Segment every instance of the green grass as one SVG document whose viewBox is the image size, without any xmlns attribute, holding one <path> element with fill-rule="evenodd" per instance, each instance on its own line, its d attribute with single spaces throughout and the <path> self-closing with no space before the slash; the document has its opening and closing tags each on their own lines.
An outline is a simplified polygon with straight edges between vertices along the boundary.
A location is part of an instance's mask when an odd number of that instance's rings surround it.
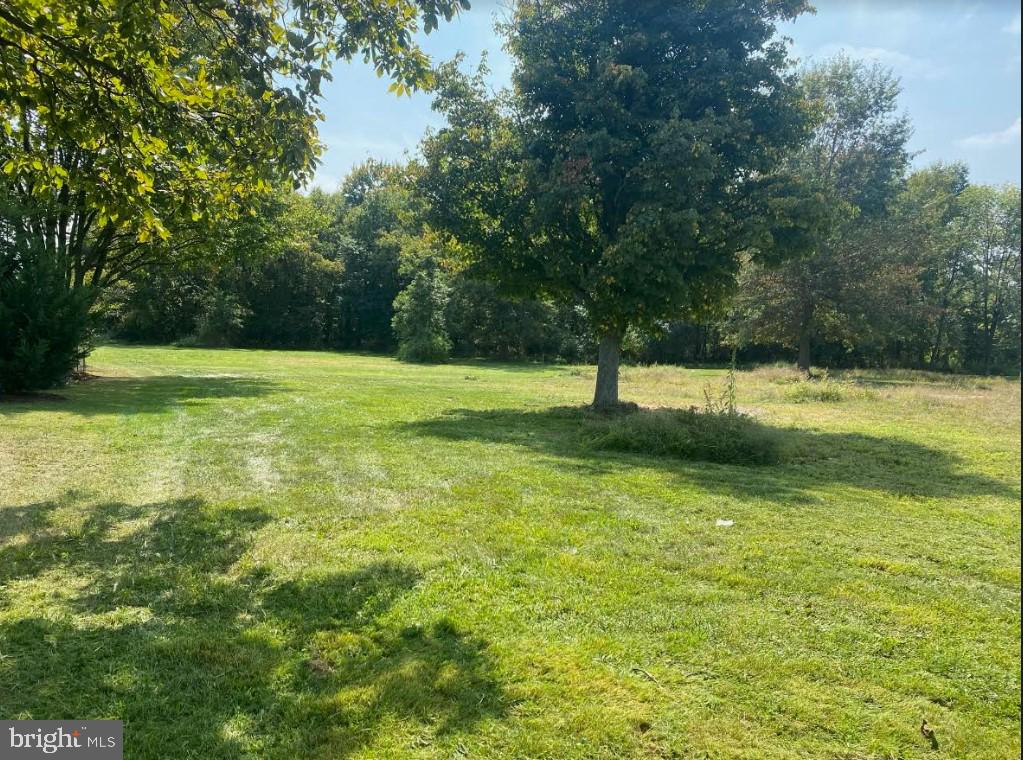
<svg viewBox="0 0 1023 760">
<path fill-rule="evenodd" d="M 0 403 L 0 715 L 7 718 L 122 718 L 128 758 L 844 758 L 1017 758 L 1020 751 L 1020 390 L 1018 382 L 864 372 L 833 379 L 871 389 L 829 402 L 799 403 L 789 396 L 796 373 L 777 368 L 738 373 L 738 405 L 779 437 L 789 453 L 778 465 L 738 466 L 603 450 L 587 443 L 577 410 L 591 393 L 593 369 L 478 363 L 423 367 L 373 357 L 318 353 L 108 347 L 97 350 L 89 366 L 100 378 L 59 391 L 65 398 Z M 623 397 L 651 408 L 702 405 L 704 386 L 720 389 L 724 372 L 656 367 L 623 371 Z M 924 717 L 936 731 L 937 751 L 918 731 Z"/>
</svg>

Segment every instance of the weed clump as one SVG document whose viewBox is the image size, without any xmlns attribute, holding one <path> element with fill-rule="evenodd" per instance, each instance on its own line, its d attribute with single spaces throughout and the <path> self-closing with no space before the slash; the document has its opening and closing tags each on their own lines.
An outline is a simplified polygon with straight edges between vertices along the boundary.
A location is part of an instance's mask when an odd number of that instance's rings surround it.
<svg viewBox="0 0 1023 760">
<path fill-rule="evenodd" d="M 847 397 L 846 390 L 842 384 L 831 380 L 826 377 L 821 379 L 802 380 L 790 386 L 786 392 L 787 399 L 795 403 L 811 403 L 815 402 L 826 403 L 835 403 L 844 401 Z"/>
<path fill-rule="evenodd" d="M 590 421 L 590 444 L 593 448 L 729 464 L 758 465 L 773 464 L 781 460 L 781 433 L 759 423 L 755 418 L 738 410 L 736 404 L 735 361 L 720 395 L 712 394 L 709 389 L 705 390 L 705 404 L 703 408 L 691 407 L 687 409 L 631 409 L 612 416 Z"/>
<path fill-rule="evenodd" d="M 781 458 L 781 437 L 778 431 L 762 425 L 749 415 L 739 412 L 732 414 L 708 411 L 693 407 L 680 410 L 664 409 L 642 410 L 623 414 L 591 427 L 590 443 L 594 448 L 727 464 L 763 465 L 777 463 Z"/>
<path fill-rule="evenodd" d="M 804 378 L 790 385 L 786 392 L 786 398 L 795 403 L 835 403 L 848 400 L 876 398 L 877 394 L 870 389 L 859 387 L 854 383 L 840 381 L 831 378 L 826 369 L 821 376 L 812 378 Z"/>
</svg>

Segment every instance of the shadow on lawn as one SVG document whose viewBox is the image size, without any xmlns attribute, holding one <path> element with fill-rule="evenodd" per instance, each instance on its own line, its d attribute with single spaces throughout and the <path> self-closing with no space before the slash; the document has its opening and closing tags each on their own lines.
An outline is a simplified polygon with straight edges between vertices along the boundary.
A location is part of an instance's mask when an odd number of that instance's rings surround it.
<svg viewBox="0 0 1023 760">
<path fill-rule="evenodd" d="M 503 713 L 502 690 L 493 677 L 484 643 L 463 633 L 445 619 L 423 627 L 397 627 L 384 614 L 420 580 L 414 568 L 378 562 L 347 572 L 284 581 L 263 568 L 237 569 L 255 531 L 268 523 L 268 515 L 257 509 L 213 508 L 194 498 L 140 506 L 105 504 L 88 510 L 80 529 L 57 528 L 52 521 L 55 502 L 18 508 L 22 529 L 0 546 L 0 676 L 0 713 L 14 717 L 123 718 L 127 752 L 133 757 L 344 757 L 371 744 L 380 728 L 400 721 L 426 743 L 435 735 L 470 731 L 478 720 Z"/>
<path fill-rule="evenodd" d="M 602 450 L 587 444 L 587 425 L 593 414 L 580 407 L 556 407 L 537 411 L 514 409 L 474 410 L 457 408 L 440 417 L 403 424 L 404 432 L 455 441 L 479 441 L 520 446 L 563 459 L 570 467 L 595 475 L 612 473 L 630 467 L 654 467 L 669 471 L 704 488 L 744 498 L 760 498 L 777 501 L 809 501 L 810 492 L 822 484 L 835 483 L 905 495 L 954 497 L 991 494 L 1019 500 L 1019 491 L 998 480 L 964 470 L 960 459 L 952 453 L 901 439 L 875 437 L 854 433 L 834 433 L 785 428 L 771 428 L 779 436 L 783 454 L 782 464 L 761 466 L 729 465 Z"/>
<path fill-rule="evenodd" d="M 6 397 L 0 396 L 0 415 L 23 412 L 50 411 L 67 412 L 80 415 L 129 414 L 158 412 L 177 405 L 199 403 L 209 399 L 257 397 L 271 393 L 278 387 L 273 383 L 259 378 L 217 375 L 211 376 L 166 375 L 133 377 L 97 377 L 52 393 Z"/>
</svg>

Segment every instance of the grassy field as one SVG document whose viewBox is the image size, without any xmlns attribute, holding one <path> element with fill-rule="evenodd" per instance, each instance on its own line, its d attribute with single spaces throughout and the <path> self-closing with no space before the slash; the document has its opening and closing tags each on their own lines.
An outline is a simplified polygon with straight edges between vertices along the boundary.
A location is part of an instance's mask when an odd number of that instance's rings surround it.
<svg viewBox="0 0 1023 760">
<path fill-rule="evenodd" d="M 61 398 L 0 402 L 0 716 L 7 718 L 119 718 L 125 720 L 126 758 L 844 758 L 1019 758 L 1020 749 L 1020 383 L 899 373 L 844 375 L 822 394 L 784 369 L 738 373 L 738 404 L 783 436 L 786 460 L 772 466 L 729 466 L 596 451 L 580 437 L 578 416 L 562 408 L 589 400 L 593 368 L 466 363 L 421 368 L 378 357 L 321 353 L 107 347 L 94 353 L 89 369 L 102 377 L 60 391 Z M 722 371 L 625 368 L 622 397 L 653 407 L 701 404 L 705 386 L 720 390 Z M 936 733 L 937 748 L 919 730 L 925 717 Z"/>
</svg>

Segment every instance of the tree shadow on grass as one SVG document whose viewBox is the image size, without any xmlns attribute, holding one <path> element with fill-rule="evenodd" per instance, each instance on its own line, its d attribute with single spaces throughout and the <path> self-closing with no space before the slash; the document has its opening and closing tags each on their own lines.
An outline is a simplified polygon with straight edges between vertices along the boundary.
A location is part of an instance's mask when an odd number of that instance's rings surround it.
<svg viewBox="0 0 1023 760">
<path fill-rule="evenodd" d="M 758 498 L 776 501 L 809 501 L 821 485 L 838 484 L 908 496 L 949 497 L 992 495 L 1019 500 L 1020 492 L 1002 481 L 966 470 L 960 458 L 949 452 L 897 438 L 760 426 L 777 438 L 782 451 L 779 465 L 733 465 L 603 450 L 593 446 L 591 435 L 595 414 L 581 407 L 556 407 L 542 410 L 500 409 L 482 410 L 454 409 L 439 417 L 403 424 L 402 432 L 454 441 L 475 441 L 524 447 L 560 459 L 559 465 L 593 475 L 610 474 L 632 467 L 653 467 L 667 471 L 706 489 L 744 498 Z M 647 409 L 632 414 L 651 414 Z"/>
<path fill-rule="evenodd" d="M 503 714 L 503 693 L 493 674 L 485 644 L 442 618 L 421 626 L 395 624 L 387 613 L 420 579 L 413 567 L 379 562 L 340 573 L 285 579 L 244 559 L 254 535 L 270 518 L 258 509 L 216 508 L 192 498 L 141 506 L 112 503 L 88 508 L 80 526 L 70 529 L 54 522 L 57 504 L 46 503 L 16 508 L 25 520 L 0 548 L 0 715 L 40 719 L 66 717 L 124 719 L 127 756 L 144 758 L 329 757 L 345 757 L 370 745 L 386 727 L 398 723 L 425 742 L 444 735 L 470 732 L 478 721 Z"/>
<path fill-rule="evenodd" d="M 98 377 L 63 389 L 59 394 L 49 393 L 32 396 L 0 397 L 0 417 L 7 414 L 44 411 L 55 411 L 87 416 L 98 415 L 151 413 L 163 411 L 174 406 L 200 404 L 210 400 L 229 398 L 249 398 L 268 395 L 278 387 L 273 383 L 259 378 L 221 375 L 210 376 L 167 375 L 134 377 Z"/>
</svg>

